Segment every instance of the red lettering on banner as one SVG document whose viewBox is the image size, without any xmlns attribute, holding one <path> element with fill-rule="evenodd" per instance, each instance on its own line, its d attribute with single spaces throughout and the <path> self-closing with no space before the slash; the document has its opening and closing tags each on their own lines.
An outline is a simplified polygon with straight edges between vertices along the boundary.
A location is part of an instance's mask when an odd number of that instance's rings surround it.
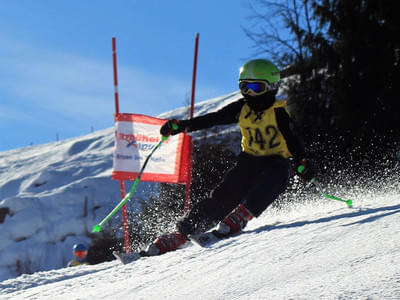
<svg viewBox="0 0 400 300">
<path fill-rule="evenodd" d="M 160 143 L 162 138 L 159 133 L 159 128 L 166 120 L 143 115 L 131 114 L 116 114 L 115 119 L 115 137 L 114 166 L 112 174 L 113 179 L 122 180 L 136 180 L 143 160 L 147 159 L 149 151 L 155 148 L 152 147 Z M 167 139 L 162 144 L 168 144 L 168 147 L 161 147 L 156 156 L 152 157 L 149 165 L 142 175 L 141 181 L 179 183 L 186 183 L 187 173 L 185 166 L 187 164 L 186 151 L 186 135 L 182 134 L 173 138 Z M 135 147 L 136 149 L 130 148 L 128 147 Z"/>
<path fill-rule="evenodd" d="M 125 140 L 129 142 L 133 141 L 140 142 L 157 143 L 160 141 L 160 137 L 158 136 L 156 137 L 148 136 L 141 134 L 127 134 L 119 133 L 119 140 Z M 167 142 L 168 142 L 168 140 L 164 141 Z"/>
</svg>

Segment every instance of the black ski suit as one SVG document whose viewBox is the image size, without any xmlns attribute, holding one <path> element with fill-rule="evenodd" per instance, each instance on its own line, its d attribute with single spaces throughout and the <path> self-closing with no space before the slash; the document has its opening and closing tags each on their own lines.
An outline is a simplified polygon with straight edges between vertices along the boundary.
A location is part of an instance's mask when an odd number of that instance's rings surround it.
<svg viewBox="0 0 400 300">
<path fill-rule="evenodd" d="M 291 130 L 291 121 L 284 102 L 278 100 L 264 110 L 258 111 L 252 110 L 243 98 L 216 112 L 197 117 L 190 120 L 181 120 L 179 126 L 188 132 L 209 128 L 216 125 L 224 125 L 234 123 L 238 123 L 242 133 L 242 151 L 239 155 L 236 165 L 227 172 L 222 180 L 212 192 L 210 197 L 203 199 L 191 208 L 176 225 L 177 230 L 186 236 L 192 234 L 207 231 L 223 219 L 241 203 L 250 211 L 253 216 L 257 217 L 286 189 L 289 180 L 290 166 L 289 157 L 294 157 L 296 161 L 304 158 L 302 145 Z"/>
</svg>

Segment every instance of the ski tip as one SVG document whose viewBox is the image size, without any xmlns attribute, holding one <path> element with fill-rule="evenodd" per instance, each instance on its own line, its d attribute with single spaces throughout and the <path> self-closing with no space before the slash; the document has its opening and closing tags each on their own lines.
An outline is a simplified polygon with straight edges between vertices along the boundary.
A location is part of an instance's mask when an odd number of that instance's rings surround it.
<svg viewBox="0 0 400 300">
<path fill-rule="evenodd" d="M 125 253 L 114 251 L 112 252 L 113 256 L 123 264 L 127 264 L 137 260 L 143 256 L 136 252 Z"/>
<path fill-rule="evenodd" d="M 346 201 L 346 203 L 348 207 L 348 208 L 352 208 L 352 200 L 350 199 Z"/>
<path fill-rule="evenodd" d="M 102 227 L 98 224 L 94 226 L 92 232 L 95 233 L 100 232 L 101 228 Z"/>
<path fill-rule="evenodd" d="M 114 257 L 118 260 L 123 264 L 125 264 L 124 260 L 123 253 L 117 252 L 118 251 L 113 251 L 112 253 Z"/>
</svg>

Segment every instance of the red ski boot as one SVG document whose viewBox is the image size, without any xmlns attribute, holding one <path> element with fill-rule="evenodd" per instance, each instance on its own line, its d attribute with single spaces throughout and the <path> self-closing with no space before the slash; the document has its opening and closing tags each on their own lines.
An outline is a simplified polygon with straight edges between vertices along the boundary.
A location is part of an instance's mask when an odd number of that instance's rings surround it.
<svg viewBox="0 0 400 300">
<path fill-rule="evenodd" d="M 254 218 L 250 211 L 248 211 L 246 207 L 240 204 L 236 209 L 227 216 L 224 220 L 220 222 L 217 228 L 214 232 L 214 234 L 220 237 L 227 237 L 239 233 L 244 229 L 250 219 Z"/>
<path fill-rule="evenodd" d="M 188 241 L 188 240 L 184 235 L 177 231 L 174 231 L 174 232 L 167 234 L 162 235 L 159 237 L 151 244 L 148 247 L 145 251 L 140 254 L 143 256 L 151 256 L 160 255 L 170 251 L 173 251 L 179 248 L 182 248 Z"/>
</svg>

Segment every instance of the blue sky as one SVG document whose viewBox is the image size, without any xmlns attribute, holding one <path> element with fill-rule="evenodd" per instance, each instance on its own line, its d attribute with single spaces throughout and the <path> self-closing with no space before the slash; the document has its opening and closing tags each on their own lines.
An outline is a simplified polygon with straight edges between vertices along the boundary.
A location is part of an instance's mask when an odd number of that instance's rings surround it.
<svg viewBox="0 0 400 300">
<path fill-rule="evenodd" d="M 1 1 L 0 18 L 0 151 L 56 141 L 56 137 L 64 139 L 90 133 L 91 129 L 98 130 L 113 126 L 114 105 L 111 37 L 117 37 L 117 48 L 120 106 L 120 112 L 145 114 L 155 116 L 161 113 L 184 105 L 190 95 L 192 75 L 194 44 L 196 31 L 200 34 L 196 95 L 197 102 L 236 91 L 238 71 L 245 60 L 253 57 L 252 41 L 244 34 L 242 27 L 251 27 L 251 13 L 247 0 L 181 0 L 159 1 L 154 0 L 140 1 L 71 0 L 67 1 L 41 0 Z"/>
</svg>

